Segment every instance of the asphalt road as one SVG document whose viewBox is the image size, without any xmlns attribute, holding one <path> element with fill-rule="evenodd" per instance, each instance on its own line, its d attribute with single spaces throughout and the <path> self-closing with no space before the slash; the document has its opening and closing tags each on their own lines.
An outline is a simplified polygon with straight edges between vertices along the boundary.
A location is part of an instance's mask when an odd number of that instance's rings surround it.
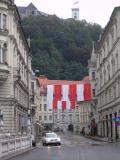
<svg viewBox="0 0 120 160">
<path fill-rule="evenodd" d="M 120 160 L 120 143 L 116 144 L 109 144 L 105 142 L 100 142 L 91 140 L 78 135 L 74 135 L 69 133 L 67 134 L 61 135 L 62 143 L 62 145 L 60 146 L 51 146 L 43 147 L 40 143 L 37 147 L 37 148 L 31 151 L 25 153 L 16 157 L 11 159 L 12 160 Z"/>
</svg>

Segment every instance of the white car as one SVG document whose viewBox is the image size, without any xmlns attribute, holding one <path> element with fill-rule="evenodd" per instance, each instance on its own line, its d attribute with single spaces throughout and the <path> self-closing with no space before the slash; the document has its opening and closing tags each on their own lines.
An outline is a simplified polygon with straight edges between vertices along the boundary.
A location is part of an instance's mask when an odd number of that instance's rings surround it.
<svg viewBox="0 0 120 160">
<path fill-rule="evenodd" d="M 50 144 L 54 144 L 61 145 L 61 140 L 59 136 L 55 133 L 53 132 L 48 132 L 50 133 L 45 133 L 44 137 L 42 138 L 42 142 L 43 146 L 49 145 Z"/>
</svg>

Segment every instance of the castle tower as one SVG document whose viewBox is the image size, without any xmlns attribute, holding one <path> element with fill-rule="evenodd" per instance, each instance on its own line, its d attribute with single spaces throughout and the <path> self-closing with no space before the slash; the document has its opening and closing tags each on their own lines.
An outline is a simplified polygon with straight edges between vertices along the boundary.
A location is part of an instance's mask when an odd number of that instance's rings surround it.
<svg viewBox="0 0 120 160">
<path fill-rule="evenodd" d="M 72 9 L 72 18 L 76 20 L 79 20 L 79 5 L 78 7 L 79 1 L 76 1 L 74 4 L 73 8 Z"/>
</svg>

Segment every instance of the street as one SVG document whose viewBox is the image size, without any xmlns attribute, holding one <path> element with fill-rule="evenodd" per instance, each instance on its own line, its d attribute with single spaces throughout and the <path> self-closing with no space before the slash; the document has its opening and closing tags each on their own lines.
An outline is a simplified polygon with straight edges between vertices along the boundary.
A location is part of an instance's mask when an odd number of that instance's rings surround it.
<svg viewBox="0 0 120 160">
<path fill-rule="evenodd" d="M 106 142 L 102 142 L 91 140 L 87 138 L 83 137 L 79 135 L 75 135 L 71 133 L 69 133 L 61 135 L 62 145 L 60 146 L 51 146 L 43 147 L 40 143 L 34 150 L 30 151 L 11 159 L 12 160 L 68 160 L 66 159 L 71 160 L 120 160 L 120 143 L 114 144 L 110 144 Z"/>
</svg>

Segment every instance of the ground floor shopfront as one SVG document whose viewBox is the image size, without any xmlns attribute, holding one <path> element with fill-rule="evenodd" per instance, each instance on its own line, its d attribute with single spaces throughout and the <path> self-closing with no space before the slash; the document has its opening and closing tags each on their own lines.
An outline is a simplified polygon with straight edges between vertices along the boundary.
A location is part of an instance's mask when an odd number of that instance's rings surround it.
<svg viewBox="0 0 120 160">
<path fill-rule="evenodd" d="M 1 123 L 0 127 L 1 133 L 6 133 L 10 132 L 11 134 L 15 134 L 19 133 L 21 134 L 26 132 L 27 133 L 31 131 L 30 126 L 31 128 L 31 121 L 29 116 L 28 115 L 28 111 L 27 107 L 25 108 L 22 106 L 17 102 L 13 99 L 7 99 L 5 100 L 0 100 L 0 109 L 2 114 L 0 120 L 0 125 Z"/>
<path fill-rule="evenodd" d="M 115 111 L 115 108 L 114 110 L 112 109 L 111 111 L 111 109 L 107 111 L 101 112 L 99 112 L 99 116 L 98 129 L 98 136 L 104 137 L 108 138 L 108 141 L 119 141 L 120 139 L 120 127 L 116 122 L 116 118 L 120 116 L 120 109 L 119 111 L 117 107 Z"/>
</svg>

